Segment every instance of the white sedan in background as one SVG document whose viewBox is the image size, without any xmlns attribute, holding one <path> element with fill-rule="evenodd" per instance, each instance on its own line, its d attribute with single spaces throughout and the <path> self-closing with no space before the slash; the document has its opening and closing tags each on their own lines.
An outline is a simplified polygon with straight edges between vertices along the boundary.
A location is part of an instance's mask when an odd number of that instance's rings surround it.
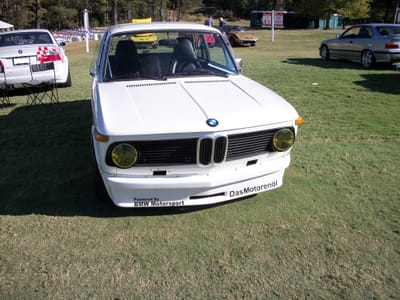
<svg viewBox="0 0 400 300">
<path fill-rule="evenodd" d="M 49 78 L 49 73 L 54 71 L 46 69 L 46 63 L 52 62 L 54 63 L 56 82 L 59 86 L 71 86 L 71 76 L 69 70 L 68 59 L 62 47 L 63 43 L 59 44 L 48 30 L 42 29 L 30 29 L 26 30 L 21 30 L 9 31 L 0 33 L 0 87 L 7 83 L 7 87 L 16 88 L 21 88 L 24 84 L 29 83 L 32 79 L 31 69 L 35 71 L 35 79 L 40 81 L 40 78 Z"/>
<path fill-rule="evenodd" d="M 302 123 L 301 117 L 289 103 L 267 88 L 243 75 L 228 40 L 219 30 L 209 26 L 184 23 L 154 23 L 123 24 L 108 28 L 101 41 L 96 61 L 92 70 L 92 126 L 91 135 L 97 196 L 103 199 L 111 199 L 115 205 L 122 207 L 169 207 L 207 205 L 245 197 L 280 187 L 283 181 L 284 172 L 290 162 L 290 153 L 296 137 L 298 125 Z M 157 36 L 157 47 L 147 47 L 135 43 L 135 36 L 146 33 Z M 208 41 L 212 34 L 215 44 L 210 48 Z"/>
</svg>

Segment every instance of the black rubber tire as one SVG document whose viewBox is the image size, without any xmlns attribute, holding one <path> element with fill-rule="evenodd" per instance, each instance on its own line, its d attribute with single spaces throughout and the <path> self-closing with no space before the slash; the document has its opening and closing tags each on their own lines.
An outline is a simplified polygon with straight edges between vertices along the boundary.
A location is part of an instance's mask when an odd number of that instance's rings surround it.
<svg viewBox="0 0 400 300">
<path fill-rule="evenodd" d="M 93 145 L 92 138 L 90 137 L 92 164 L 93 177 L 94 189 L 96 197 L 99 201 L 106 203 L 112 203 L 112 201 L 107 191 L 100 173 L 98 167 L 95 156 L 94 151 Z"/>
<path fill-rule="evenodd" d="M 325 61 L 329 60 L 330 56 L 328 47 L 326 45 L 322 45 L 320 48 L 320 56 L 323 61 Z"/>
<path fill-rule="evenodd" d="M 375 61 L 375 57 L 371 50 L 364 50 L 361 55 L 361 61 L 360 61 L 362 65 L 365 69 L 369 69 L 370 68 L 374 65 Z"/>
</svg>

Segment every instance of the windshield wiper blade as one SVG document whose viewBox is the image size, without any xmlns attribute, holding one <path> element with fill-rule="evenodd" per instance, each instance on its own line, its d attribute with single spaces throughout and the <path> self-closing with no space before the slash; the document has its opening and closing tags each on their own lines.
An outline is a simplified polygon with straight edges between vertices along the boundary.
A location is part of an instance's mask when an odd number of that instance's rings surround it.
<svg viewBox="0 0 400 300">
<path fill-rule="evenodd" d="M 202 75 L 209 75 L 222 77 L 226 78 L 229 77 L 227 73 L 221 73 L 217 72 L 207 69 L 196 69 L 189 72 L 185 72 L 172 74 L 169 74 L 169 76 L 183 76 Z"/>
<path fill-rule="evenodd" d="M 222 77 L 227 78 L 228 76 L 228 74 L 227 73 L 223 73 L 217 72 L 207 69 L 196 69 L 191 72 L 188 74 L 203 75 L 210 75 Z"/>
<path fill-rule="evenodd" d="M 167 76 L 149 75 L 131 74 L 124 74 L 122 75 L 114 76 L 109 79 L 109 81 L 126 80 L 136 80 L 147 79 L 161 81 L 165 81 L 167 80 Z"/>
<path fill-rule="evenodd" d="M 156 75 L 138 75 L 134 76 L 135 81 L 136 80 L 139 79 L 147 79 L 159 81 L 166 81 L 167 79 L 167 77 L 166 76 Z"/>
</svg>

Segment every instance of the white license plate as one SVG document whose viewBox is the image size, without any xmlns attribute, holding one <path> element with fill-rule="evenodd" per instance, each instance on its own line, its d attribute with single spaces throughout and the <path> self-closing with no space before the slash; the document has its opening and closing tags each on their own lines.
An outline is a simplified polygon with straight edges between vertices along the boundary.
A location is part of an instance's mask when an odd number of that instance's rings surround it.
<svg viewBox="0 0 400 300">
<path fill-rule="evenodd" d="M 29 57 L 22 57 L 20 58 L 13 58 L 13 64 L 16 65 L 28 65 L 30 62 Z"/>
</svg>

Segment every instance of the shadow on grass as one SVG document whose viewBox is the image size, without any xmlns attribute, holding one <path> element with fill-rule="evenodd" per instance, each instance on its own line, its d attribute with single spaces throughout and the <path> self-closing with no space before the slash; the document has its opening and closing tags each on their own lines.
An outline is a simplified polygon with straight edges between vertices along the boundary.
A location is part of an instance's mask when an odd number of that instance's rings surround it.
<svg viewBox="0 0 400 300">
<path fill-rule="evenodd" d="M 110 203 L 104 203 L 97 200 L 94 191 L 89 135 L 91 123 L 90 100 L 82 100 L 55 104 L 44 104 L 27 107 L 27 106 L 17 108 L 7 115 L 0 116 L 0 154 L 2 158 L 0 177 L 0 215 L 17 215 L 36 214 L 56 216 L 82 216 L 105 217 L 142 216 L 186 213 L 201 210 L 212 206 L 177 209 L 164 208 L 156 209 L 129 209 L 116 207 Z"/>
<path fill-rule="evenodd" d="M 400 72 L 395 72 L 390 64 L 377 64 L 373 69 L 369 70 L 364 69 L 360 64 L 352 62 L 338 60 L 324 61 L 318 58 L 290 58 L 282 62 L 290 64 L 305 65 L 327 69 L 359 70 L 366 72 L 366 74 L 360 75 L 366 79 L 365 80 L 353 82 L 371 91 L 392 94 L 400 94 Z M 373 71 L 381 71 L 379 70 L 385 71 L 385 73 L 379 74 L 373 73 Z M 393 70 L 393 72 L 389 71 Z"/>
<path fill-rule="evenodd" d="M 396 72 L 392 74 L 385 73 L 387 74 L 365 74 L 361 76 L 365 79 L 360 81 L 355 81 L 354 83 L 363 87 L 371 91 L 384 93 L 391 94 L 400 95 L 400 72 Z"/>
<path fill-rule="evenodd" d="M 283 61 L 285 63 L 301 65 L 306 65 L 328 69 L 342 69 L 363 70 L 368 71 L 359 63 L 343 60 L 333 60 L 323 61 L 319 58 L 289 58 Z M 381 63 L 383 64 L 375 64 L 371 70 L 395 70 L 391 64 Z"/>
<path fill-rule="evenodd" d="M 323 61 L 319 58 L 289 58 L 283 61 L 284 63 L 300 65 L 304 65 L 318 67 L 326 69 L 347 69 L 362 70 L 363 68 L 361 65 L 356 63 L 347 61 L 339 60 L 333 60 Z"/>
</svg>

